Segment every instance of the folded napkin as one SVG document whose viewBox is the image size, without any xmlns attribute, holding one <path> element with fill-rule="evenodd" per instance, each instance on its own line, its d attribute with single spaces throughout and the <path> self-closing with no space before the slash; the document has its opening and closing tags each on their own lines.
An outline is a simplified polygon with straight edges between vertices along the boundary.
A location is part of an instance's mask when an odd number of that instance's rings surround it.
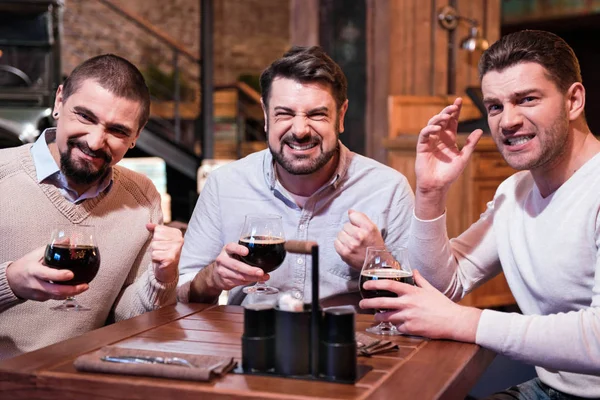
<svg viewBox="0 0 600 400">
<path fill-rule="evenodd" d="M 222 376 L 234 368 L 236 364 L 232 357 L 187 354 L 122 348 L 111 346 L 106 346 L 95 352 L 86 354 L 79 357 L 74 361 L 75 368 L 80 371 L 132 375 L 140 375 L 184 380 L 207 381 L 216 376 Z M 113 362 L 101 360 L 104 356 L 115 357 L 137 357 L 147 359 L 153 357 L 163 361 L 163 363 L 155 362 L 139 363 L 126 358 L 126 363 Z"/>
<path fill-rule="evenodd" d="M 386 340 L 377 339 L 360 332 L 356 332 L 357 350 L 357 355 L 362 356 L 370 357 L 372 355 L 384 353 L 398 350 L 398 345 Z"/>
</svg>

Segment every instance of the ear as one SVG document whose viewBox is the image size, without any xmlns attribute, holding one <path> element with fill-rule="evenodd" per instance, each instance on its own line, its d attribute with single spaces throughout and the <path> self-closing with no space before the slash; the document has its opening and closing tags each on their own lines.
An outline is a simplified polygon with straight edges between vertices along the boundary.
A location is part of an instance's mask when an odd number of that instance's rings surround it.
<svg viewBox="0 0 600 400">
<path fill-rule="evenodd" d="M 265 134 L 268 130 L 268 112 L 267 107 L 264 102 L 262 96 L 260 101 L 263 112 L 264 118 L 264 128 Z"/>
<path fill-rule="evenodd" d="M 339 133 L 343 133 L 345 129 L 344 126 L 344 121 L 345 115 L 347 111 L 349 102 L 347 98 L 346 100 L 342 105 L 340 108 L 338 117 L 339 129 Z"/>
<path fill-rule="evenodd" d="M 581 82 L 574 82 L 567 91 L 566 97 L 567 111 L 570 121 L 574 121 L 580 117 L 583 114 L 585 106 L 585 89 Z"/>
<path fill-rule="evenodd" d="M 59 85 L 59 86 L 56 93 L 53 111 L 52 113 L 55 118 L 57 118 L 58 117 L 54 114 L 57 114 L 57 112 L 59 116 L 62 109 L 63 101 L 63 85 Z"/>
</svg>

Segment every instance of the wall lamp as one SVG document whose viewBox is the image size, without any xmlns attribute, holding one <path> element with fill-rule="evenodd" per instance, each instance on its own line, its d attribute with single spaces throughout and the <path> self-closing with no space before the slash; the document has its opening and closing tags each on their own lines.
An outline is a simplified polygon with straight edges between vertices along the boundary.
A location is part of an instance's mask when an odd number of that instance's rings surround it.
<svg viewBox="0 0 600 400">
<path fill-rule="evenodd" d="M 454 45 L 456 38 L 455 30 L 461 21 L 466 22 L 470 27 L 468 36 L 461 41 L 460 46 L 461 48 L 470 52 L 479 51 L 484 51 L 488 49 L 489 45 L 488 41 L 481 34 L 479 23 L 477 20 L 469 18 L 459 15 L 454 7 L 448 5 L 438 9 L 438 22 L 444 29 L 448 31 L 448 73 L 447 90 L 448 94 L 456 94 L 456 62 L 457 56 Z"/>
<path fill-rule="evenodd" d="M 484 51 L 488 49 L 489 45 L 488 41 L 483 37 L 480 30 L 479 23 L 477 20 L 465 17 L 458 14 L 455 8 L 448 6 L 443 6 L 438 13 L 438 20 L 441 26 L 447 30 L 451 31 L 455 29 L 460 21 L 466 21 L 470 26 L 469 35 L 461 41 L 461 48 L 468 51 L 472 52 L 477 50 Z"/>
</svg>

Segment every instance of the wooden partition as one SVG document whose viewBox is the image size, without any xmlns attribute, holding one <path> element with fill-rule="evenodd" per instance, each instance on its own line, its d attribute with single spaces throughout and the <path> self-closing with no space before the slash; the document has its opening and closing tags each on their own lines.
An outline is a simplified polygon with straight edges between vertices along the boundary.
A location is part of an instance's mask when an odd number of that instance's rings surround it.
<svg viewBox="0 0 600 400">
<path fill-rule="evenodd" d="M 462 174 L 452 186 L 447 199 L 447 228 L 449 237 L 455 237 L 459 235 L 477 220 L 486 207 L 487 202 L 492 199 L 498 185 L 515 171 L 507 165 L 496 148 L 495 144 L 488 134 L 481 138 L 467 166 Z M 447 105 L 452 104 L 455 98 L 448 96 L 389 96 L 389 120 L 390 132 L 384 144 L 388 152 L 387 163 L 405 175 L 414 189 L 416 182 L 414 170 L 415 150 L 419 131 L 426 125 L 429 119 Z M 514 299 L 503 276 L 499 276 L 485 284 L 463 299 L 462 304 L 480 307 L 494 307 L 514 304 Z M 465 101 L 460 120 L 481 117 L 479 111 L 469 102 Z M 467 134 L 460 134 L 458 140 L 459 147 L 464 145 Z"/>
</svg>

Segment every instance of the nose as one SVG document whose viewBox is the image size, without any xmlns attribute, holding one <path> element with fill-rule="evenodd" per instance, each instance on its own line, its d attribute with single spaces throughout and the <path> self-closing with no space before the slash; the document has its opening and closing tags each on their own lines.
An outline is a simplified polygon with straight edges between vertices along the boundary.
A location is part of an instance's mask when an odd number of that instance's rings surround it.
<svg viewBox="0 0 600 400">
<path fill-rule="evenodd" d="M 93 127 L 92 127 L 90 131 L 87 136 L 87 143 L 90 149 L 94 151 L 99 150 L 104 148 L 106 140 L 106 134 L 103 126 L 99 124 Z"/>
<path fill-rule="evenodd" d="M 310 134 L 310 128 L 308 122 L 308 118 L 304 115 L 296 115 L 293 120 L 292 132 L 294 136 L 300 138 Z"/>
<path fill-rule="evenodd" d="M 503 108 L 500 123 L 499 125 L 502 130 L 511 131 L 517 130 L 521 126 L 523 121 L 522 116 L 517 107 L 511 106 L 513 105 L 508 105 Z"/>
</svg>

